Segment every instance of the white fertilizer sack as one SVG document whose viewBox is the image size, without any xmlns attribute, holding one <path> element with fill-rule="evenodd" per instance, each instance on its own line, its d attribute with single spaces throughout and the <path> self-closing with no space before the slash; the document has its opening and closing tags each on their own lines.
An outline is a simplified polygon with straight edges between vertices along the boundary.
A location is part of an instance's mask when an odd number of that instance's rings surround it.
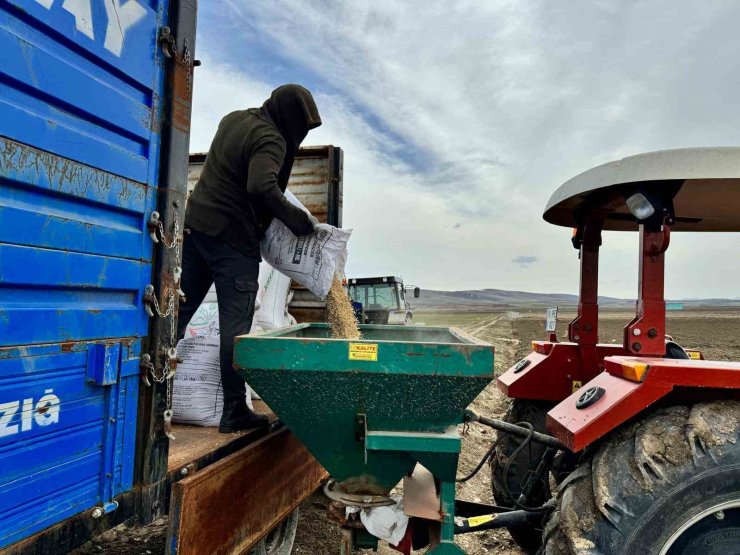
<svg viewBox="0 0 740 555">
<path fill-rule="evenodd" d="M 315 232 L 309 236 L 297 237 L 279 220 L 274 218 L 260 244 L 262 258 L 273 267 L 301 284 L 322 300 L 326 298 L 335 274 L 343 274 L 346 257 L 347 244 L 352 230 L 343 230 L 327 224 L 318 224 Z M 286 191 L 285 195 L 291 203 L 307 211 L 292 193 Z"/>
<path fill-rule="evenodd" d="M 219 336 L 198 336 L 181 340 L 178 344 L 178 356 L 182 358 L 173 381 L 172 407 L 174 421 L 179 423 L 202 426 L 218 426 L 223 408 L 223 392 L 221 384 L 219 357 Z M 251 410 L 252 405 L 250 389 L 247 385 L 246 401 Z"/>
<path fill-rule="evenodd" d="M 184 336 L 186 338 L 201 336 L 219 336 L 219 330 L 218 307 L 215 294 L 215 285 L 206 298 L 197 309 L 186 328 Z M 208 297 L 212 296 L 212 300 Z"/>
<path fill-rule="evenodd" d="M 286 308 L 290 291 L 291 279 L 272 267 L 267 262 L 262 262 L 260 266 L 258 295 L 261 300 L 260 310 L 256 311 L 253 322 L 264 330 L 276 329 L 286 326 L 285 319 Z"/>
</svg>

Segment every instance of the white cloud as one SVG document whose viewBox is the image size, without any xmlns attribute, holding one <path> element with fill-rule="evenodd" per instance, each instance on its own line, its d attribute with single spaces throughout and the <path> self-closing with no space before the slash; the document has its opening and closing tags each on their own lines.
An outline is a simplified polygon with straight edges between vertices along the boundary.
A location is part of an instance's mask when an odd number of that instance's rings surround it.
<svg viewBox="0 0 740 555">
<path fill-rule="evenodd" d="M 313 88 L 325 123 L 307 142 L 337 144 L 345 149 L 345 222 L 356 228 L 349 268 L 355 273 L 399 273 L 425 287 L 457 289 L 488 287 L 574 292 L 577 288 L 577 259 L 568 242 L 569 232 L 543 224 L 540 213 L 550 193 L 564 180 L 599 163 L 644 150 L 737 143 L 740 39 L 732 24 L 740 15 L 740 5 L 714 1 L 682 6 L 667 0 L 631 3 L 605 1 L 566 3 L 524 0 L 493 2 L 388 2 L 275 0 L 268 2 L 228 0 L 226 8 L 209 6 L 199 41 L 199 55 L 208 54 L 196 80 L 195 146 L 204 149 L 219 117 L 229 110 L 259 104 L 276 83 L 269 72 L 257 76 L 249 50 L 239 51 L 239 36 L 246 34 L 286 61 L 290 67 L 312 76 L 320 85 Z M 739 295 L 732 284 L 718 274 L 700 277 L 690 268 L 711 266 L 734 239 L 726 236 L 705 247 L 706 239 L 677 238 L 669 254 L 668 292 L 672 295 Z M 635 238 L 606 235 L 602 272 L 603 294 L 632 295 L 635 287 Z M 539 260 L 530 268 L 512 261 L 522 251 Z M 244 60 L 238 70 L 220 60 Z M 724 260 L 726 271 L 737 271 L 740 265 Z"/>
</svg>

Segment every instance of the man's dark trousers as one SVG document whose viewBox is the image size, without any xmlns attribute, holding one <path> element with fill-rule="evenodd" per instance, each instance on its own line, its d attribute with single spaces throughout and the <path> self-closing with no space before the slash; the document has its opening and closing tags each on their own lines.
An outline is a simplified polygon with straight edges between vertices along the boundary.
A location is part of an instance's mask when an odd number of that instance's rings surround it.
<svg viewBox="0 0 740 555">
<path fill-rule="evenodd" d="M 244 399 L 246 391 L 244 380 L 233 370 L 233 343 L 236 336 L 249 333 L 252 323 L 258 286 L 259 258 L 245 255 L 221 240 L 193 230 L 184 233 L 181 287 L 187 300 L 179 305 L 178 330 L 178 337 L 182 337 L 184 330 L 205 297 L 211 285 L 215 282 L 218 304 L 220 335 L 220 366 L 224 400 Z"/>
</svg>

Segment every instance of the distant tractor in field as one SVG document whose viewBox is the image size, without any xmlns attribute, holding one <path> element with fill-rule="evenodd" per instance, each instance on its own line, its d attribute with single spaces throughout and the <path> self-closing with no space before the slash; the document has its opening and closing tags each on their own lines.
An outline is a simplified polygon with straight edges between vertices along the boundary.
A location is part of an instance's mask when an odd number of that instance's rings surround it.
<svg viewBox="0 0 740 555">
<path fill-rule="evenodd" d="M 420 298 L 420 287 L 404 286 L 402 278 L 394 276 L 386 276 L 384 277 L 354 278 L 347 281 L 348 292 L 353 303 L 355 305 L 359 323 L 368 324 L 411 325 L 413 320 L 413 314 L 411 306 L 406 297 L 406 290 L 412 290 L 414 298 Z"/>
<path fill-rule="evenodd" d="M 599 166 L 568 181 L 552 195 L 543 217 L 552 224 L 574 228 L 572 243 L 580 255 L 580 297 L 577 317 L 569 324 L 567 341 L 559 342 L 553 332 L 546 341 L 533 341 L 533 352 L 499 377 L 498 388 L 513 400 L 505 420 L 530 430 L 529 434 L 500 434 L 496 453 L 491 458 L 493 494 L 498 505 L 540 512 L 541 518 L 509 528 L 514 538 L 527 553 L 568 554 L 740 554 L 740 363 L 703 360 L 701 353 L 684 349 L 666 335 L 666 304 L 664 298 L 664 262 L 672 231 L 740 232 L 740 148 L 707 148 L 647 153 Z M 639 286 L 635 317 L 625 326 L 622 344 L 599 344 L 598 261 L 603 231 L 637 231 L 639 235 Z M 536 432 L 553 434 L 566 448 L 557 450 L 536 439 Z M 551 500 L 552 481 L 560 485 L 556 500 Z"/>
</svg>

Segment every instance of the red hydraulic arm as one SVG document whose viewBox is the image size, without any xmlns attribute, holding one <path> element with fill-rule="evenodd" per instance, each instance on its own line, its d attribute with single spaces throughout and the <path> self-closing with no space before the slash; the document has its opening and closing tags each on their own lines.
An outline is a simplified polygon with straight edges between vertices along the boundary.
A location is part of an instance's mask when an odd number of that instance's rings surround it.
<svg viewBox="0 0 740 555">
<path fill-rule="evenodd" d="M 596 346 L 598 342 L 598 317 L 599 313 L 598 298 L 599 249 L 602 243 L 601 233 L 603 226 L 603 220 L 589 220 L 582 230 L 577 230 L 574 242 L 580 237 L 580 289 L 578 311 L 577 317 L 569 324 L 568 333 L 568 340 L 578 344 L 582 368 L 587 371 L 597 372 L 599 361 Z"/>
<path fill-rule="evenodd" d="M 621 345 L 598 345 L 598 266 L 603 218 L 591 217 L 578 227 L 573 238 L 573 244 L 579 249 L 580 261 L 580 293 L 577 317 L 568 325 L 568 342 L 562 343 L 554 341 L 533 343 L 534 352 L 518 363 L 498 378 L 497 385 L 506 396 L 517 398 L 560 401 L 602 371 L 602 361 L 605 356 L 625 354 Z"/>
<path fill-rule="evenodd" d="M 639 231 L 640 235 L 639 287 L 636 316 L 624 329 L 624 349 L 633 355 L 646 356 L 665 356 L 665 329 L 664 270 L 665 254 L 670 242 L 670 226 L 666 224 L 660 231 L 648 231 L 645 225 L 640 225 Z"/>
</svg>

